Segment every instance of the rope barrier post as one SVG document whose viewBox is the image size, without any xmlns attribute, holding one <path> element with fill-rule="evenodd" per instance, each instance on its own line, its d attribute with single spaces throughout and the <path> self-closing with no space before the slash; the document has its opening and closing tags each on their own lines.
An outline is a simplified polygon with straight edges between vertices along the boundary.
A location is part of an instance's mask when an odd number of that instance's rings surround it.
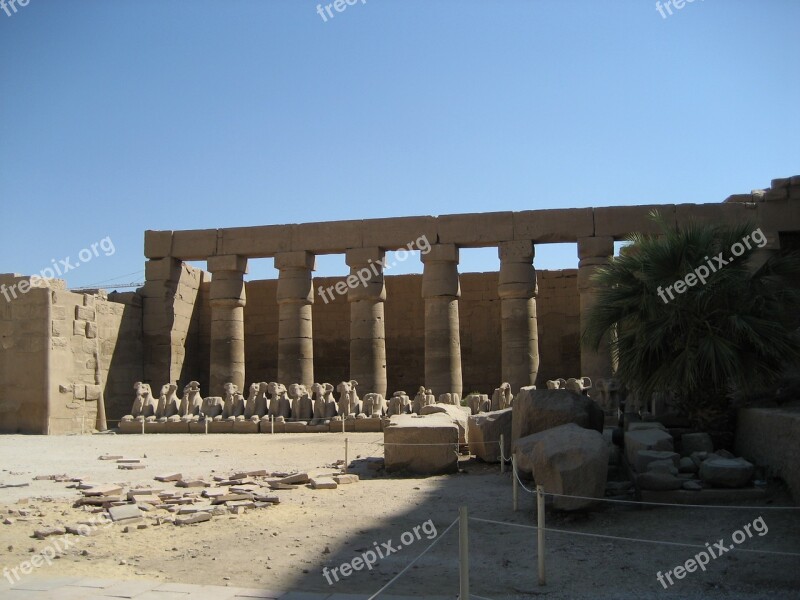
<svg viewBox="0 0 800 600">
<path fill-rule="evenodd" d="M 505 468 L 504 445 L 504 437 L 501 432 L 499 441 L 500 447 L 500 470 L 501 474 L 505 473 Z"/>
<path fill-rule="evenodd" d="M 204 418 L 204 428 L 205 434 L 208 434 L 208 418 Z"/>
<path fill-rule="evenodd" d="M 545 499 L 543 485 L 537 485 L 536 489 L 537 493 L 537 520 L 538 528 L 537 535 L 538 545 L 537 549 L 538 567 L 538 584 L 543 587 L 546 583 L 545 568 Z"/>
<path fill-rule="evenodd" d="M 512 489 L 513 511 L 517 512 L 518 508 L 518 483 L 516 461 L 516 456 L 512 454 L 512 478 L 513 480 L 512 485 Z"/>
<path fill-rule="evenodd" d="M 141 434 L 144 435 L 145 433 L 145 421 L 143 416 L 142 419 Z"/>
<path fill-rule="evenodd" d="M 342 432 L 343 434 L 346 433 L 345 426 L 345 419 L 346 419 L 343 415 L 342 420 Z"/>
<path fill-rule="evenodd" d="M 270 415 L 271 433 L 272 434 L 274 434 L 274 415 Z"/>
<path fill-rule="evenodd" d="M 348 454 L 349 438 L 345 438 L 345 458 L 343 470 L 344 473 L 347 474 L 348 464 L 349 464 L 348 459 Z"/>
<path fill-rule="evenodd" d="M 460 586 L 459 600 L 469 600 L 469 558 L 468 535 L 468 509 L 465 505 L 459 508 L 459 564 Z"/>
</svg>

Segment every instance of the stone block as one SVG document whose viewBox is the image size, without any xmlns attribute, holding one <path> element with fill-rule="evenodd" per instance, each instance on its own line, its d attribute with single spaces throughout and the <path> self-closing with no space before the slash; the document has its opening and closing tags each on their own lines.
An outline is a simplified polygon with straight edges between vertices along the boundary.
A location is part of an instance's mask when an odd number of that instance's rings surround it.
<svg viewBox="0 0 800 600">
<path fill-rule="evenodd" d="M 94 308 L 87 307 L 83 306 L 75 306 L 75 320 L 94 321 L 96 318 L 96 312 Z"/>
<path fill-rule="evenodd" d="M 389 426 L 384 429 L 384 439 L 385 467 L 387 471 L 405 471 L 417 474 L 440 474 L 458 472 L 458 457 L 457 450 L 459 439 L 459 430 L 457 425 L 449 420 L 435 416 L 397 415 L 391 417 Z"/>
<path fill-rule="evenodd" d="M 86 321 L 79 320 L 75 320 L 73 323 L 73 335 L 85 336 L 86 332 L 86 325 L 87 325 Z"/>
<path fill-rule="evenodd" d="M 380 418 L 368 418 L 364 419 L 355 419 L 355 432 L 382 432 L 382 424 Z"/>
<path fill-rule="evenodd" d="M 232 433 L 234 430 L 234 422 L 227 420 L 223 420 L 221 421 L 210 421 L 208 425 L 208 433 Z"/>
<path fill-rule="evenodd" d="M 331 477 L 316 477 L 311 479 L 311 485 L 313 489 L 336 489 L 338 486 L 337 482 Z"/>
<path fill-rule="evenodd" d="M 492 212 L 488 213 L 480 213 L 441 215 L 436 219 L 438 242 L 442 244 L 457 244 L 462 247 L 483 247 L 514 239 L 514 224 L 512 212 Z"/>
<path fill-rule="evenodd" d="M 699 473 L 700 479 L 704 482 L 715 486 L 733 488 L 745 487 L 752 479 L 754 472 L 754 465 L 742 458 L 736 458 L 732 459 L 724 458 L 709 458 L 700 464 Z"/>
<path fill-rule="evenodd" d="M 594 219 L 595 227 L 593 236 L 607 236 L 619 240 L 634 232 L 657 234 L 661 232 L 660 227 L 649 217 L 649 213 L 654 210 L 658 211 L 668 227 L 674 227 L 675 222 L 675 205 L 638 205 L 634 206 L 619 206 L 594 208 Z"/>
<path fill-rule="evenodd" d="M 196 230 L 174 231 L 172 235 L 172 246 L 171 257 L 185 261 L 198 261 L 205 260 L 209 257 L 217 254 L 217 229 L 209 229 L 207 230 Z"/>
<path fill-rule="evenodd" d="M 675 215 L 677 227 L 685 227 L 692 223 L 720 225 L 735 225 L 754 220 L 755 209 L 743 203 L 724 203 L 720 204 L 680 204 L 675 206 Z"/>
<path fill-rule="evenodd" d="M 144 254 L 146 258 L 150 259 L 167 257 L 171 254 L 172 240 L 172 231 L 164 231 L 146 230 L 144 234 Z"/>
<path fill-rule="evenodd" d="M 689 456 L 695 452 L 713 452 L 714 448 L 712 439 L 710 435 L 706 433 L 686 433 L 681 436 L 681 452 L 683 456 Z"/>
<path fill-rule="evenodd" d="M 219 229 L 219 253 L 224 254 L 236 254 L 252 258 L 261 258 L 270 257 L 279 253 L 292 251 L 292 229 L 290 225 L 270 225 L 266 226 L 229 228 Z"/>
<path fill-rule="evenodd" d="M 408 245 L 413 243 L 415 248 L 417 239 L 425 238 L 431 245 L 437 241 L 437 229 L 436 218 L 429 216 L 417 216 L 413 217 L 385 218 L 365 220 L 362 233 L 362 242 L 361 247 L 379 247 L 389 250 L 407 249 Z"/>
<path fill-rule="evenodd" d="M 364 246 L 362 232 L 364 228 L 364 221 L 360 220 L 304 223 L 291 226 L 291 245 L 292 251 L 308 251 L 312 253 L 343 253 L 350 248 L 360 248 Z"/>
<path fill-rule="evenodd" d="M 307 433 L 307 422 L 303 421 L 290 421 L 285 423 L 285 433 Z"/>
<path fill-rule="evenodd" d="M 259 421 L 253 421 L 248 419 L 243 421 L 235 421 L 233 425 L 233 433 L 259 433 Z"/>
<path fill-rule="evenodd" d="M 97 323 L 87 322 L 85 330 L 85 337 L 88 339 L 95 339 L 98 335 Z"/>
<path fill-rule="evenodd" d="M 359 476 L 355 474 L 344 474 L 338 475 L 333 476 L 333 479 L 337 484 L 342 485 L 356 483 L 359 481 Z"/>
<path fill-rule="evenodd" d="M 592 498 L 603 498 L 605 494 L 610 450 L 601 433 L 570 423 L 518 439 L 515 450 L 518 471 L 525 475 L 531 476 L 549 493 L 584 497 L 580 499 L 574 498 L 554 497 L 554 507 L 559 510 L 576 510 L 586 508 L 594 503 Z"/>
<path fill-rule="evenodd" d="M 136 504 L 124 504 L 126 505 L 112 506 L 108 509 L 109 516 L 112 521 L 116 522 L 125 520 L 141 518 L 142 514 L 140 510 Z"/>
<path fill-rule="evenodd" d="M 222 271 L 231 271 L 237 273 L 247 273 L 247 258 L 239 255 L 219 255 L 217 256 L 210 256 L 207 260 L 207 269 L 213 274 Z"/>
<path fill-rule="evenodd" d="M 563 209 L 539 210 L 515 212 L 513 216 L 514 228 L 514 240 L 532 241 L 536 243 L 557 243 L 574 242 L 580 237 L 595 236 L 593 208 L 579 208 L 577 209 Z"/>
<path fill-rule="evenodd" d="M 631 465 L 640 473 L 643 473 L 647 471 L 650 464 L 657 461 L 669 461 L 671 466 L 677 468 L 679 465 L 679 456 L 676 452 L 665 451 L 641 450 L 637 452 L 635 463 Z"/>
<path fill-rule="evenodd" d="M 103 386 L 99 385 L 90 384 L 86 386 L 86 401 L 96 401 L 100 399 L 102 395 L 103 390 Z"/>
<path fill-rule="evenodd" d="M 85 400 L 87 391 L 86 390 L 86 385 L 82 384 L 74 384 L 72 387 L 73 394 L 73 398 L 77 400 Z"/>
<path fill-rule="evenodd" d="M 499 463 L 501 459 L 499 440 L 502 433 L 504 441 L 503 454 L 509 460 L 511 456 L 512 434 L 512 407 L 502 410 L 487 412 L 470 416 L 468 420 L 468 436 L 470 453 L 487 463 Z"/>
<path fill-rule="evenodd" d="M 199 512 L 191 515 L 183 516 L 176 517 L 175 521 L 175 525 L 181 526 L 195 524 L 205 522 L 211 520 L 212 516 L 209 512 Z"/>
<path fill-rule="evenodd" d="M 459 444 L 463 445 L 467 444 L 468 438 L 468 414 L 462 410 L 460 406 L 449 404 L 438 403 L 421 407 L 420 415 L 444 415 L 457 425 L 459 430 Z"/>
<path fill-rule="evenodd" d="M 519 438 L 568 423 L 574 423 L 582 427 L 589 428 L 602 432 L 605 417 L 602 409 L 591 398 L 569 390 L 552 390 L 546 389 L 538 390 L 531 387 L 522 387 L 518 395 L 514 398 L 512 410 L 512 446 Z"/>
<path fill-rule="evenodd" d="M 635 466 L 637 461 L 638 452 L 644 450 L 673 452 L 673 437 L 668 433 L 658 429 L 646 429 L 648 430 L 629 431 L 625 433 L 624 440 L 626 457 L 630 465 Z"/>
</svg>

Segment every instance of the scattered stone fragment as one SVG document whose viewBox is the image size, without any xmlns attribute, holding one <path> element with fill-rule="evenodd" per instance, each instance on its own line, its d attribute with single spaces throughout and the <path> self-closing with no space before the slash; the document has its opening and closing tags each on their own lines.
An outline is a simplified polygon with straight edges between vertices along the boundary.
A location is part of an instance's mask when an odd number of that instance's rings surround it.
<svg viewBox="0 0 800 600">
<path fill-rule="evenodd" d="M 243 479 L 247 477 L 268 477 L 268 471 L 261 469 L 263 470 L 259 470 L 244 472 L 236 473 L 229 478 L 233 480 L 238 479 Z"/>
<path fill-rule="evenodd" d="M 121 455 L 102 455 L 97 459 L 104 461 L 115 460 L 119 460 L 125 458 Z"/>
<path fill-rule="evenodd" d="M 212 516 L 209 512 L 201 512 L 197 513 L 183 517 L 177 517 L 175 520 L 175 525 L 188 525 L 192 524 L 199 523 L 211 520 Z"/>
<path fill-rule="evenodd" d="M 194 514 L 200 512 L 208 512 L 212 509 L 213 505 L 209 503 L 205 503 L 201 504 L 181 506 L 178 510 L 176 514 L 181 515 Z"/>
<path fill-rule="evenodd" d="M 126 504 L 119 506 L 111 506 L 108 511 L 111 520 L 116 522 L 129 519 L 137 518 L 141 518 L 141 510 L 134 504 Z"/>
<path fill-rule="evenodd" d="M 359 481 L 358 475 L 354 474 L 344 474 L 340 475 L 333 476 L 333 480 L 339 485 L 355 483 Z"/>
<path fill-rule="evenodd" d="M 214 505 L 243 500 L 252 500 L 252 495 L 248 494 L 226 494 L 221 496 L 218 496 L 212 499 L 212 504 Z"/>
<path fill-rule="evenodd" d="M 292 485 L 283 483 L 278 481 L 279 482 L 269 482 L 269 487 L 274 490 L 290 490 L 298 488 L 296 485 Z"/>
<path fill-rule="evenodd" d="M 33 536 L 37 539 L 44 539 L 50 536 L 57 535 L 62 535 L 66 533 L 66 528 L 58 526 L 56 527 L 45 527 L 35 530 Z"/>
<path fill-rule="evenodd" d="M 125 470 L 136 470 L 145 469 L 147 465 L 137 464 L 118 464 L 118 469 Z"/>
<path fill-rule="evenodd" d="M 700 482 L 694 481 L 684 481 L 682 486 L 684 490 L 691 491 L 703 491 L 703 486 Z"/>
<path fill-rule="evenodd" d="M 258 502 L 273 504 L 279 504 L 280 500 L 277 496 L 273 496 L 255 495 L 254 500 Z"/>
<path fill-rule="evenodd" d="M 167 473 L 158 475 L 153 478 L 157 481 L 163 482 L 182 481 L 183 477 L 181 473 Z"/>
<path fill-rule="evenodd" d="M 140 459 L 136 458 L 120 458 L 115 461 L 119 464 L 131 464 L 140 463 L 141 461 Z"/>
<path fill-rule="evenodd" d="M 10 518 L 6 518 L 3 520 L 3 524 L 6 525 L 10 525 L 14 523 L 15 521 L 14 519 Z"/>
<path fill-rule="evenodd" d="M 336 489 L 338 485 L 334 479 L 330 477 L 319 477 L 311 479 L 311 484 L 314 489 Z"/>
<path fill-rule="evenodd" d="M 182 488 L 205 487 L 210 487 L 211 483 L 198 479 L 193 480 L 183 480 L 177 481 L 176 486 Z"/>
<path fill-rule="evenodd" d="M 309 477 L 307 473 L 301 472 L 283 478 L 278 482 L 285 484 L 296 485 L 305 484 L 309 482 Z"/>
<path fill-rule="evenodd" d="M 754 472 L 754 465 L 742 458 L 733 459 L 725 458 L 711 458 L 706 460 L 701 464 L 699 472 L 701 480 L 710 484 L 722 487 L 736 488 L 746 486 L 750 481 Z"/>
<path fill-rule="evenodd" d="M 118 495 L 123 492 L 122 486 L 111 484 L 105 485 L 96 485 L 88 489 L 84 489 L 83 492 L 85 496 L 105 496 Z"/>
</svg>

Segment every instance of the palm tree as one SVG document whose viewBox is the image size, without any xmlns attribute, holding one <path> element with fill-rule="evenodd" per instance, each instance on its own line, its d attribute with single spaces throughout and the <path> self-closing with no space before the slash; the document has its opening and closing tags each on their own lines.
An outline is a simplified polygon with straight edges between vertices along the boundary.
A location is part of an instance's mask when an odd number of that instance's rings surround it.
<svg viewBox="0 0 800 600">
<path fill-rule="evenodd" d="M 731 392 L 745 393 L 775 383 L 788 364 L 800 363 L 800 337 L 796 331 L 800 314 L 800 253 L 773 254 L 766 260 L 757 250 L 767 242 L 760 230 L 746 224 L 731 227 L 693 224 L 681 229 L 669 228 L 656 212 L 650 215 L 660 226 L 663 235 L 632 234 L 620 255 L 595 272 L 594 281 L 601 288 L 583 334 L 583 342 L 596 350 L 607 343 L 618 365 L 616 377 L 641 399 L 649 399 L 655 391 L 673 396 L 679 409 L 699 427 L 708 427 L 727 411 Z"/>
</svg>

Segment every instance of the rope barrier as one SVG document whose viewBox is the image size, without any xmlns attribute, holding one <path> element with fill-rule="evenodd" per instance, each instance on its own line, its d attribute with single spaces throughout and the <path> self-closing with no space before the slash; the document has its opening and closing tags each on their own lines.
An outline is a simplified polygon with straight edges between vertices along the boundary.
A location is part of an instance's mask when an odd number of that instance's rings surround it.
<svg viewBox="0 0 800 600">
<path fill-rule="evenodd" d="M 432 543 L 415 558 L 403 569 L 386 584 L 374 594 L 367 599 L 369 600 L 373 600 L 389 587 L 407 571 L 424 555 L 438 543 L 449 531 L 454 525 L 459 522 L 459 518 L 456 518 Z"/>
</svg>

